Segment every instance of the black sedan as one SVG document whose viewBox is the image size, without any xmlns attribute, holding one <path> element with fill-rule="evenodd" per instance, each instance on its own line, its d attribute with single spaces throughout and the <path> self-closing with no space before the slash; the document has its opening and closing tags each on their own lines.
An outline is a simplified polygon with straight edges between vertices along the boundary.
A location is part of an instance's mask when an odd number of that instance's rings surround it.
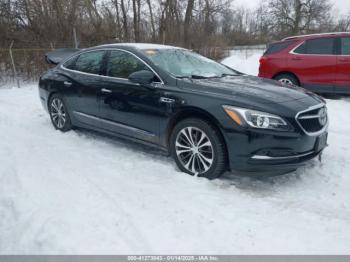
<svg viewBox="0 0 350 262">
<path fill-rule="evenodd" d="M 186 49 L 169 46 L 148 44 L 111 44 L 80 50 L 56 50 L 47 55 L 47 60 L 58 65 L 41 75 L 39 86 L 40 100 L 49 113 L 54 127 L 64 132 L 76 127 L 91 129 L 129 139 L 159 148 L 172 155 L 180 169 L 184 172 L 213 179 L 218 177 L 227 170 L 251 174 L 275 174 L 288 172 L 294 170 L 303 163 L 319 155 L 326 146 L 328 121 L 325 101 L 318 96 L 298 87 L 282 84 L 276 81 L 245 75 Z"/>
</svg>

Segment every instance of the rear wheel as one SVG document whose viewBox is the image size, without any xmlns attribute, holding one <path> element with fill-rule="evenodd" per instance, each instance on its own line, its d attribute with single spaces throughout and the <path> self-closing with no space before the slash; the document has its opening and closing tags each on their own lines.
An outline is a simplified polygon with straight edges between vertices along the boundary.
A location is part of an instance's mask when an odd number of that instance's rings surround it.
<svg viewBox="0 0 350 262">
<path fill-rule="evenodd" d="M 298 79 L 294 76 L 290 74 L 281 74 L 277 75 L 274 79 L 281 82 L 281 83 L 295 85 L 295 86 L 299 86 L 300 85 Z"/>
<path fill-rule="evenodd" d="M 51 96 L 49 104 L 49 110 L 51 121 L 55 128 L 63 132 L 69 131 L 72 127 L 69 115 L 67 109 L 63 100 L 62 97 L 57 94 L 55 94 Z"/>
<path fill-rule="evenodd" d="M 218 130 L 208 122 L 197 118 L 193 118 L 189 119 L 186 119 L 177 124 L 174 129 L 171 136 L 170 141 L 171 152 L 180 170 L 189 174 L 213 179 L 219 177 L 227 168 L 226 162 L 227 157 L 225 144 Z"/>
</svg>

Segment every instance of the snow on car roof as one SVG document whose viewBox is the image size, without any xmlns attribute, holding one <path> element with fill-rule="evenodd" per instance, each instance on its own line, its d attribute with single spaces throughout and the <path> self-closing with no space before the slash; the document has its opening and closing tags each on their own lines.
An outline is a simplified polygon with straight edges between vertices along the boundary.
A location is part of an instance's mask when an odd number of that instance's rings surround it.
<svg viewBox="0 0 350 262">
<path fill-rule="evenodd" d="M 137 49 L 143 50 L 150 49 L 182 49 L 181 47 L 177 47 L 168 45 L 155 44 L 145 43 L 118 43 L 114 44 L 109 44 L 100 46 L 100 47 L 115 46 L 115 47 L 122 46 L 126 46 L 133 47 Z"/>
</svg>

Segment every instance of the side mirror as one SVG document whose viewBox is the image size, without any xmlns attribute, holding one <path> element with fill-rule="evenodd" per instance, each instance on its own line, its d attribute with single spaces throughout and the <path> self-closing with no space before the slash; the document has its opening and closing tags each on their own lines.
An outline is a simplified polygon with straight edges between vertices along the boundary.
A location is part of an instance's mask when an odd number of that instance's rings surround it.
<svg viewBox="0 0 350 262">
<path fill-rule="evenodd" d="M 129 75 L 128 80 L 134 83 L 143 84 L 147 85 L 153 82 L 155 76 L 153 72 L 145 70 L 140 70 L 142 71 L 137 71 Z"/>
</svg>

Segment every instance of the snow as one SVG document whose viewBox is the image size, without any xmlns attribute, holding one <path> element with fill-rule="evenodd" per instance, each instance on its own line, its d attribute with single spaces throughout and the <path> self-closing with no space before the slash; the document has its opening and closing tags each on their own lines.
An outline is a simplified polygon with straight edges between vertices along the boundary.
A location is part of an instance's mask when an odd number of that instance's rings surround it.
<svg viewBox="0 0 350 262">
<path fill-rule="evenodd" d="M 47 114 L 41 106 L 36 85 L 27 85 L 21 89 L 14 88 L 0 89 L 0 254 L 210 254 L 350 254 L 350 248 L 350 123 L 347 118 L 350 107 L 350 98 L 327 100 L 330 114 L 329 147 L 325 150 L 322 163 L 317 160 L 313 160 L 293 173 L 278 177 L 257 179 L 226 174 L 223 178 L 212 181 L 183 174 L 176 167 L 172 160 L 153 149 L 88 131 L 76 130 L 64 133 L 54 130 Z M 256 70 L 256 65 L 247 61 L 234 57 L 235 68 Z"/>
<path fill-rule="evenodd" d="M 222 60 L 221 63 L 222 63 L 236 70 L 246 74 L 253 75 L 258 75 L 259 67 L 259 62 L 258 62 L 264 51 L 265 50 L 259 49 L 244 49 L 240 50 L 234 50 L 230 52 L 230 56 L 229 57 Z"/>
</svg>

